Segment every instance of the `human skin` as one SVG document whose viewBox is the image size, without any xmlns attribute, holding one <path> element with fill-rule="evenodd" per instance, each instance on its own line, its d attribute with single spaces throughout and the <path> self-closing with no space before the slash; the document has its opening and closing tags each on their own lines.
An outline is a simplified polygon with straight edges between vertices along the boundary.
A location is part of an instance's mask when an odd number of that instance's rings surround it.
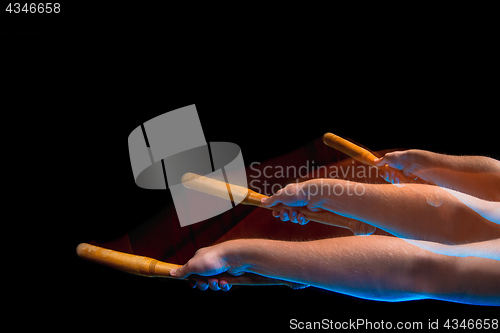
<svg viewBox="0 0 500 333">
<path fill-rule="evenodd" d="M 187 264 L 171 273 L 174 277 L 184 277 L 194 274 L 209 276 L 227 271 L 236 275 L 249 272 L 310 285 L 363 298 L 390 301 L 430 298 L 473 304 L 500 305 L 500 253 L 500 227 L 497 222 L 497 202 L 493 201 L 496 191 L 486 188 L 496 184 L 496 169 L 498 161 L 485 158 L 462 160 L 462 164 L 445 157 L 440 166 L 452 167 L 450 163 L 458 163 L 461 177 L 452 177 L 438 168 L 431 172 L 429 167 L 423 168 L 428 174 L 421 173 L 415 162 L 418 155 L 388 155 L 376 162 L 390 165 L 438 185 L 460 183 L 451 188 L 420 184 L 401 184 L 391 175 L 383 175 L 391 184 L 362 184 L 336 179 L 316 179 L 289 185 L 261 203 L 269 207 L 281 203 L 290 207 L 272 215 L 301 224 L 308 223 L 293 207 L 305 206 L 312 211 L 325 210 L 372 224 L 402 238 L 375 235 L 364 237 L 344 237 L 305 242 L 288 242 L 258 239 L 238 239 L 201 249 Z M 225 281 L 213 278 L 197 284 L 200 289 L 229 290 L 231 286 Z M 459 191 L 473 181 L 481 181 L 484 188 L 477 186 L 466 195 Z M 466 182 L 461 179 L 471 176 Z"/>
<path fill-rule="evenodd" d="M 441 187 L 453 189 L 457 191 L 471 195 L 480 199 L 497 202 L 500 202 L 500 161 L 484 156 L 456 156 L 441 154 L 423 150 L 412 149 L 410 150 L 393 152 L 385 154 L 382 158 L 375 160 L 376 166 L 382 166 L 386 164 L 395 169 L 402 170 L 405 175 L 414 175 L 426 181 L 437 185 Z M 393 183 L 399 182 L 394 173 L 386 172 L 382 177 L 387 181 Z"/>
<path fill-rule="evenodd" d="M 356 219 L 375 226 L 400 237 L 411 239 L 457 245 L 491 240 L 500 238 L 500 225 L 484 218 L 454 195 L 448 191 L 437 186 L 421 184 L 407 184 L 396 186 L 389 184 L 363 184 L 336 179 L 315 179 L 301 183 L 290 184 L 272 196 L 261 201 L 268 208 L 280 203 L 290 207 L 281 211 L 279 216 L 284 220 L 291 218 L 293 223 L 299 221 L 301 217 L 292 207 L 305 206 L 314 211 L 321 209 L 343 216 Z M 355 189 L 358 185 L 363 187 L 362 195 L 357 195 Z"/>
<path fill-rule="evenodd" d="M 399 301 L 428 298 L 473 304 L 500 305 L 500 261 L 475 257 L 454 257 L 436 254 L 394 237 L 374 235 L 362 237 L 343 237 L 304 242 L 292 242 L 258 239 L 246 239 L 232 240 L 199 250 L 194 257 L 179 269 L 170 271 L 172 276 L 182 278 L 195 274 L 209 276 L 227 272 L 237 275 L 248 272 L 270 277 L 282 279 L 363 298 L 387 301 Z M 199 289 L 229 290 L 231 286 L 226 281 L 213 278 L 206 283 L 200 281 L 198 285 Z"/>
<path fill-rule="evenodd" d="M 322 209 L 371 224 L 386 231 L 442 254 L 457 255 L 472 255 L 498 259 L 500 255 L 498 249 L 494 247 L 494 240 L 500 238 L 500 202 L 491 201 L 498 191 L 497 184 L 500 178 L 500 162 L 493 159 L 476 156 L 457 157 L 437 154 L 423 151 L 415 151 L 397 152 L 387 154 L 375 163 L 383 166 L 386 162 L 396 169 L 403 170 L 405 174 L 412 174 L 424 177 L 426 181 L 449 186 L 453 188 L 424 184 L 401 184 L 390 175 L 381 175 L 396 186 L 388 184 L 363 184 L 337 179 L 315 179 L 300 183 L 290 184 L 269 198 L 261 200 L 268 208 L 280 203 L 290 207 L 279 212 L 273 212 L 273 216 L 301 224 L 307 223 L 302 214 L 298 214 L 292 207 L 305 206 L 314 211 Z M 460 192 L 469 187 L 474 188 L 468 193 L 474 193 L 478 197 Z M 453 166 L 456 173 L 442 170 Z M 481 183 L 482 187 L 476 187 L 477 183 Z M 361 186 L 363 190 L 355 190 Z"/>
</svg>

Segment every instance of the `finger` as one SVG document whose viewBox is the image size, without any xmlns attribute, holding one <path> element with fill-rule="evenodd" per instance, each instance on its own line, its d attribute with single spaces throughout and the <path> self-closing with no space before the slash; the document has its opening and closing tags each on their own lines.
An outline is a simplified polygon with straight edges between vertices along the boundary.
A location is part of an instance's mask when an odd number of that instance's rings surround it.
<svg viewBox="0 0 500 333">
<path fill-rule="evenodd" d="M 280 217 L 281 221 L 285 222 L 289 220 L 289 213 L 288 209 L 282 209 L 280 213 Z"/>
<path fill-rule="evenodd" d="M 189 280 L 187 281 L 189 286 L 194 289 L 194 287 L 195 289 L 197 285 L 197 281 L 195 280 Z"/>
<path fill-rule="evenodd" d="M 208 283 L 204 281 L 198 280 L 197 283 L 197 288 L 202 291 L 204 291 L 208 289 L 209 285 Z"/>
<path fill-rule="evenodd" d="M 382 166 L 386 164 L 385 160 L 384 159 L 385 156 L 384 156 L 380 158 L 376 158 L 374 161 L 375 165 L 380 166 Z"/>
<path fill-rule="evenodd" d="M 296 223 L 298 223 L 298 218 L 297 220 L 298 213 L 297 211 L 292 209 L 291 211 L 290 209 L 290 217 L 289 217 L 291 222 Z"/>
<path fill-rule="evenodd" d="M 393 152 L 395 153 L 388 153 L 383 157 L 379 159 L 375 159 L 374 162 L 377 166 L 382 166 L 387 165 L 393 168 L 400 169 L 402 169 L 402 166 L 400 154 L 397 152 Z"/>
<path fill-rule="evenodd" d="M 393 170 L 391 170 L 389 174 L 389 180 L 391 184 L 394 184 L 395 176 L 395 174 Z"/>
<path fill-rule="evenodd" d="M 272 211 L 272 216 L 276 218 L 279 218 L 280 216 L 280 212 L 276 211 Z"/>
<path fill-rule="evenodd" d="M 310 221 L 306 219 L 304 214 L 300 213 L 298 215 L 298 224 L 300 225 L 304 225 L 308 223 Z"/>
<path fill-rule="evenodd" d="M 386 164 L 391 167 L 394 167 L 397 161 L 397 158 L 394 153 L 389 153 L 385 155 L 381 162 L 379 160 L 380 166 L 382 166 Z M 382 164 L 383 163 L 385 164 Z"/>
<path fill-rule="evenodd" d="M 227 282 L 228 281 L 222 280 L 219 283 L 220 287 L 222 290 L 223 291 L 229 291 L 231 289 L 232 285 Z"/>
<path fill-rule="evenodd" d="M 394 185 L 398 185 L 400 182 L 400 174 L 396 171 L 392 171 L 391 174 L 391 183 Z"/>
<path fill-rule="evenodd" d="M 388 171 L 384 171 L 381 173 L 381 177 L 387 182 L 390 182 L 389 176 L 389 172 Z"/>
<path fill-rule="evenodd" d="M 182 279 L 185 278 L 190 275 L 194 273 L 193 272 L 190 266 L 190 261 L 188 261 L 185 265 L 177 269 L 174 269 L 170 270 L 170 275 L 176 278 Z"/>
<path fill-rule="evenodd" d="M 218 279 L 208 279 L 208 284 L 211 290 L 217 291 L 221 289 L 219 286 L 219 284 Z"/>
<path fill-rule="evenodd" d="M 278 191 L 273 195 L 267 198 L 263 198 L 261 199 L 261 203 L 266 207 L 271 207 L 281 202 L 281 198 L 280 196 L 282 192 L 282 189 L 281 189 Z"/>
</svg>

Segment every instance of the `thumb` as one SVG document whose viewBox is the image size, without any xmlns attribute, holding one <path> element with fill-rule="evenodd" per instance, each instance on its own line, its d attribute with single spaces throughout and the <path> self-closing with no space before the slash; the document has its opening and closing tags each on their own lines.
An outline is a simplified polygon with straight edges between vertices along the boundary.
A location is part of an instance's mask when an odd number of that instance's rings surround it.
<svg viewBox="0 0 500 333">
<path fill-rule="evenodd" d="M 388 153 L 381 158 L 377 159 L 374 160 L 374 162 L 377 166 L 381 167 L 385 165 L 386 164 L 391 167 L 394 168 L 401 170 L 402 169 L 402 165 L 401 164 L 402 158 L 400 154 L 396 153 L 392 152 L 394 153 Z"/>
<path fill-rule="evenodd" d="M 192 274 L 193 273 L 189 266 L 189 262 L 179 268 L 170 270 L 170 274 L 171 276 L 176 278 L 183 279 Z"/>
<path fill-rule="evenodd" d="M 384 156 L 380 158 L 376 158 L 374 161 L 375 165 L 379 166 L 383 166 L 387 163 L 384 161 L 385 157 L 386 156 Z"/>
<path fill-rule="evenodd" d="M 266 207 L 271 207 L 281 202 L 280 196 L 279 195 L 281 190 L 276 193 L 276 194 L 266 198 L 262 198 L 261 201 L 261 203 Z"/>
</svg>

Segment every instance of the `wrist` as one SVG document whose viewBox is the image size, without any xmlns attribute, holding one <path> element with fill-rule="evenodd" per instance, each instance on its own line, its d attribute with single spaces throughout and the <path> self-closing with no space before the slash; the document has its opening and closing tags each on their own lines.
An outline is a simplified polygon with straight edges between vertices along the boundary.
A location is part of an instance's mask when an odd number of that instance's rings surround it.
<svg viewBox="0 0 500 333">
<path fill-rule="evenodd" d="M 409 164 L 412 165 L 412 173 L 415 174 L 428 169 L 432 166 L 437 164 L 439 158 L 439 154 L 438 154 L 423 150 L 412 149 L 408 151 L 410 152 L 409 157 Z"/>
<path fill-rule="evenodd" d="M 252 272 L 253 262 L 253 258 L 251 254 L 251 250 L 253 246 L 249 243 L 257 240 L 237 239 L 235 240 L 231 240 L 220 244 L 222 247 L 222 256 L 227 264 L 231 269 L 232 271 L 239 272 Z"/>
<path fill-rule="evenodd" d="M 326 196 L 330 191 L 329 187 L 334 186 L 336 182 L 336 179 L 331 179 L 317 178 L 319 179 L 314 179 L 304 182 L 304 192 L 306 193 L 307 207 L 312 208 L 321 208 L 325 200 Z"/>
</svg>

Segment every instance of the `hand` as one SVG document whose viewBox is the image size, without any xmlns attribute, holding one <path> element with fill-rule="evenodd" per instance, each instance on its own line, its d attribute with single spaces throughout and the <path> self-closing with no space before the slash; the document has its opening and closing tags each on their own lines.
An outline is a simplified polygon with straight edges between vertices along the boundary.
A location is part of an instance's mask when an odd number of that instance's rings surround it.
<svg viewBox="0 0 500 333">
<path fill-rule="evenodd" d="M 227 252 L 225 248 L 226 243 L 222 243 L 213 246 L 199 249 L 191 259 L 182 267 L 170 271 L 170 275 L 177 278 L 186 278 L 192 274 L 196 274 L 202 276 L 211 276 L 226 272 L 236 276 L 243 274 L 245 271 L 240 267 L 233 267 L 228 258 Z M 227 291 L 233 286 L 226 281 L 226 280 L 214 278 L 209 278 L 207 281 L 196 279 L 194 283 L 193 288 L 197 286 L 201 290 L 207 290 L 210 286 L 210 289 Z"/>
<path fill-rule="evenodd" d="M 401 170 L 406 177 L 410 177 L 416 180 L 417 179 L 416 175 L 421 167 L 421 162 L 423 162 L 425 158 L 426 151 L 411 149 L 413 150 L 399 151 L 393 152 L 385 154 L 385 156 L 374 160 L 375 164 L 378 166 L 383 166 L 387 164 L 388 166 L 397 170 Z M 399 182 L 397 172 L 393 172 L 385 171 L 386 172 L 380 176 L 386 181 L 394 184 Z"/>
<path fill-rule="evenodd" d="M 322 181 L 314 180 L 301 183 L 293 183 L 288 185 L 269 198 L 262 198 L 261 203 L 266 207 L 272 207 L 280 203 L 290 207 L 305 207 L 314 212 L 322 210 L 319 206 L 320 202 L 320 197 L 316 194 L 320 193 L 320 186 L 323 186 Z M 285 208 L 280 211 L 273 211 L 272 214 L 276 218 L 280 217 L 282 221 L 289 221 L 303 225 L 307 224 L 309 221 L 304 214 L 292 208 Z"/>
</svg>

